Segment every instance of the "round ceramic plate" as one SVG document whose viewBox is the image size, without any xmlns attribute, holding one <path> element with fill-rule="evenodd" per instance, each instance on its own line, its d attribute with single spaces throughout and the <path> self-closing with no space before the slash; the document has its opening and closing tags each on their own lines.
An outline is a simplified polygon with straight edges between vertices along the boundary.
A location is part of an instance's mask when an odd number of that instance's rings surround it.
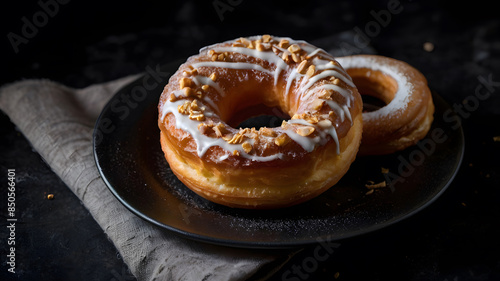
<svg viewBox="0 0 500 281">
<path fill-rule="evenodd" d="M 179 65 L 175 63 L 162 67 L 161 72 L 147 74 L 119 91 L 103 110 L 96 124 L 94 135 L 94 152 L 97 166 L 105 182 L 113 194 L 131 211 L 140 217 L 156 225 L 188 238 L 221 245 L 254 248 L 280 248 L 300 246 L 327 240 L 336 240 L 366 233 L 388 226 L 420 211 L 436 199 L 448 186 L 453 179 L 460 165 L 463 154 L 464 144 L 462 128 L 458 126 L 453 111 L 438 95 L 433 95 L 436 108 L 434 123 L 427 137 L 417 145 L 399 153 L 383 156 L 358 157 L 349 170 L 339 183 L 315 199 L 293 207 L 275 210 L 246 210 L 230 208 L 212 203 L 198 196 L 181 183 L 172 172 L 161 151 L 157 121 L 157 103 L 168 74 L 173 74 Z M 366 186 L 377 186 L 385 181 L 386 187 L 370 188 Z"/>
</svg>

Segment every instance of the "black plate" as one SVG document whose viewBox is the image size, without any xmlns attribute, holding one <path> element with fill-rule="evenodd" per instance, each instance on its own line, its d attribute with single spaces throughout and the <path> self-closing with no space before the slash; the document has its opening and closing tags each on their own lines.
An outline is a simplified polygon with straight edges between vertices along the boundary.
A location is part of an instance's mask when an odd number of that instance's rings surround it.
<svg viewBox="0 0 500 281">
<path fill-rule="evenodd" d="M 417 145 L 402 152 L 387 156 L 359 157 L 337 185 L 315 199 L 297 206 L 278 210 L 264 211 L 233 209 L 212 203 L 196 195 L 181 183 L 171 171 L 162 153 L 159 141 L 159 130 L 157 126 L 157 103 L 163 87 L 167 80 L 165 72 L 174 73 L 179 64 L 175 63 L 162 67 L 162 73 L 150 73 L 123 88 L 110 100 L 97 121 L 94 133 L 94 152 L 97 166 L 105 182 L 111 191 L 127 208 L 140 217 L 158 226 L 192 239 L 229 246 L 256 248 L 279 248 L 299 246 L 327 240 L 336 240 L 366 233 L 388 226 L 418 212 L 436 199 L 448 186 L 455 176 L 462 160 L 464 145 L 463 133 L 452 110 L 438 95 L 434 95 L 436 110 L 434 123 L 427 137 Z M 364 185 L 371 182 L 378 183 L 385 180 L 388 185 L 369 194 L 369 189 Z M 382 168 L 388 169 L 389 173 L 383 174 Z"/>
</svg>

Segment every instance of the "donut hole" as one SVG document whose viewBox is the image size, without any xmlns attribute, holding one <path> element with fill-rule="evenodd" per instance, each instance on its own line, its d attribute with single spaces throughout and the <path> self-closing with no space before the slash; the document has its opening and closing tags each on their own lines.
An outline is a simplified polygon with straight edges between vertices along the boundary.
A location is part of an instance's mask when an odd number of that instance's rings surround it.
<svg viewBox="0 0 500 281">
<path fill-rule="evenodd" d="M 397 81 L 393 78 L 379 71 L 369 70 L 360 68 L 362 69 L 351 69 L 347 70 L 362 97 L 363 103 L 363 112 L 369 112 L 374 111 L 379 109 L 390 103 L 393 100 L 398 89 Z"/>
<path fill-rule="evenodd" d="M 376 97 L 369 95 L 362 95 L 363 105 L 363 112 L 372 112 L 378 110 L 386 105 L 387 105 L 387 103 L 380 99 Z"/>
<path fill-rule="evenodd" d="M 290 116 L 285 113 L 278 107 L 269 107 L 263 104 L 259 104 L 239 110 L 236 114 L 235 113 L 227 123 L 234 128 L 254 128 L 258 129 L 262 127 L 273 128 L 281 126 L 283 120 L 289 120 Z"/>
</svg>

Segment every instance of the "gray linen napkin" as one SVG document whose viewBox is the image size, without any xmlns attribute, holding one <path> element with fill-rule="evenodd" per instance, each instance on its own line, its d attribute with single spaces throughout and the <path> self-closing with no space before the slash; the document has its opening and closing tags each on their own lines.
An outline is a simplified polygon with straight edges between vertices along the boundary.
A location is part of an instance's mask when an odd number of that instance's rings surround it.
<svg viewBox="0 0 500 281">
<path fill-rule="evenodd" d="M 263 251 L 236 249 L 206 244 L 185 239 L 147 223 L 130 212 L 112 195 L 103 182 L 95 165 L 92 147 L 92 135 L 95 121 L 107 101 L 123 86 L 140 77 L 135 75 L 102 84 L 94 85 L 81 89 L 73 89 L 48 80 L 26 80 L 3 86 L 0 90 L 0 108 L 22 132 L 53 170 L 80 199 L 116 247 L 133 274 L 140 280 L 244 280 L 258 277 L 264 279 L 282 266 L 292 255 L 286 252 L 272 253 Z"/>
</svg>

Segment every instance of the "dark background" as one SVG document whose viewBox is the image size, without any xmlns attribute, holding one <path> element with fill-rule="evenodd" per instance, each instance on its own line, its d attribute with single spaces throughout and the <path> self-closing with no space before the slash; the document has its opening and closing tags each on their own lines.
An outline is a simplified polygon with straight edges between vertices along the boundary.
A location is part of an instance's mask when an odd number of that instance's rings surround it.
<svg viewBox="0 0 500 281">
<path fill-rule="evenodd" d="M 76 1 L 40 1 L 7 1 L 0 8 L 0 85 L 27 78 L 47 78 L 74 87 L 81 87 L 144 71 L 147 66 L 151 67 L 194 54 L 203 46 L 243 36 L 267 33 L 315 42 L 320 47 L 330 47 L 332 35 L 351 34 L 358 28 L 362 30 L 375 19 L 372 13 L 387 9 L 388 1 L 252 1 L 248 0 L 184 1 L 173 3 L 165 1 Z M 340 241 L 341 246 L 313 272 L 302 275 L 301 280 L 500 280 L 500 142 L 493 139 L 500 134 L 500 84 L 493 84 L 490 97 L 461 116 L 466 141 L 465 154 L 462 165 L 454 181 L 440 198 L 423 211 L 402 222 L 371 234 Z M 0 112 L 0 146 L 1 186 L 0 220 L 1 280 L 65 280 L 133 280 L 114 247 L 77 198 L 57 177 L 4 114 Z M 431 89 L 457 109 L 466 105 L 480 85 L 480 76 L 500 83 L 500 20 L 497 9 L 483 1 L 450 4 L 438 1 L 399 1 L 403 12 L 392 15 L 389 22 L 358 51 L 374 53 L 406 61 L 420 70 L 427 78 Z M 16 275 L 9 274 L 5 262 L 7 245 L 6 216 L 6 170 L 16 168 L 17 181 Z M 23 17 L 32 22 L 36 13 L 43 10 L 40 3 L 57 3 L 58 11 L 39 27 L 27 43 L 19 44 L 17 54 L 7 36 L 12 32 L 22 37 Z M 281 280 L 283 273 L 312 255 L 313 247 L 305 250 L 274 276 L 273 280 Z M 430 52 L 423 49 L 424 42 L 431 42 L 435 48 Z M 217 13 L 214 2 L 222 9 L 225 4 L 230 9 Z M 53 201 L 45 198 L 50 192 L 55 195 Z"/>
</svg>

